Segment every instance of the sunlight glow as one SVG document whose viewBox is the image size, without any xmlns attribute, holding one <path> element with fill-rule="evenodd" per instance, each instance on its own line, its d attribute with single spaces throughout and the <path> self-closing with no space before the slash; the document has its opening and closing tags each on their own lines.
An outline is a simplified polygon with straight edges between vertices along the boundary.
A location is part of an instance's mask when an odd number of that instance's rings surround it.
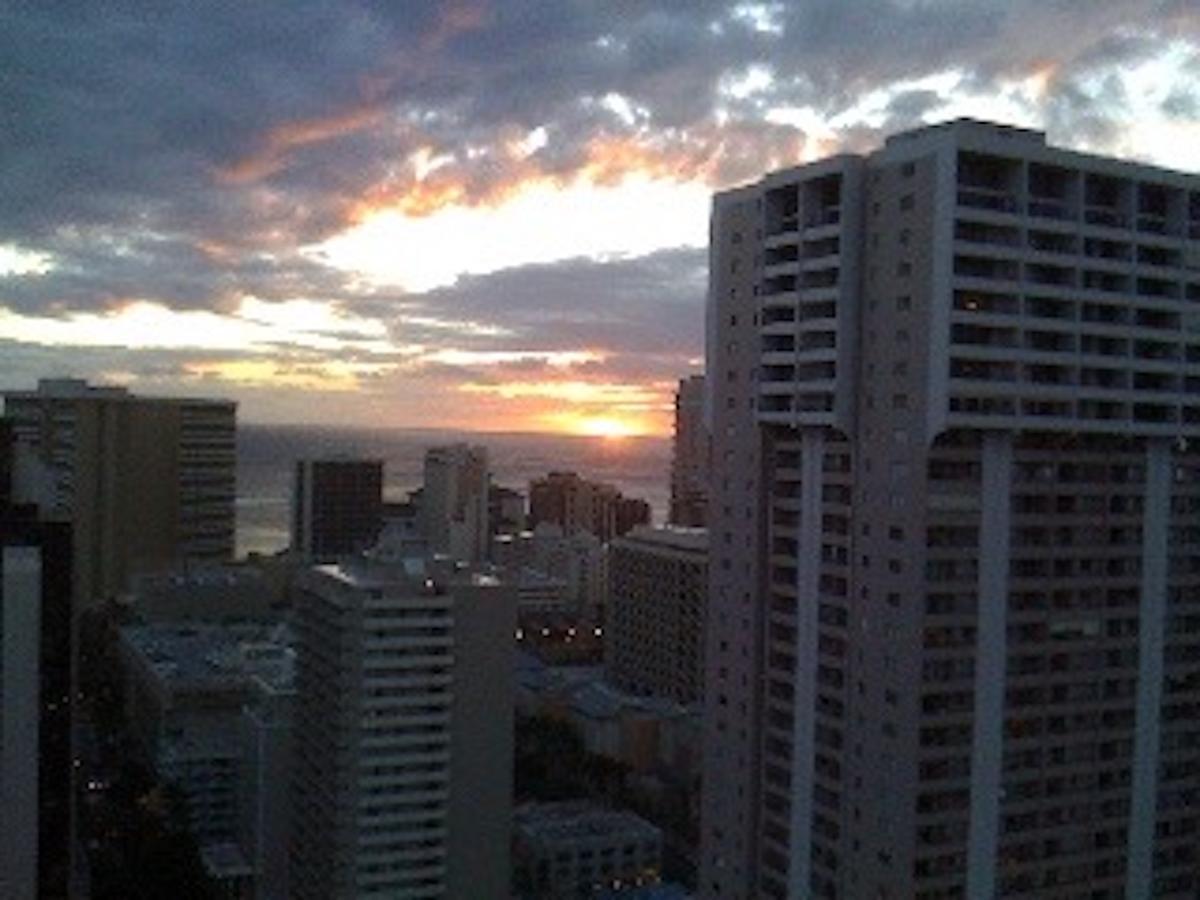
<svg viewBox="0 0 1200 900">
<path fill-rule="evenodd" d="M 518 189 L 511 199 L 497 206 L 449 206 L 425 216 L 407 216 L 394 211 L 382 211 L 324 243 L 305 248 L 305 252 L 319 261 L 362 276 L 376 285 L 397 285 L 409 291 L 422 292 L 448 285 L 465 274 L 484 274 L 512 267 L 582 257 L 602 259 L 644 255 L 667 247 L 702 246 L 707 242 L 707 221 L 711 192 L 705 184 L 676 182 L 633 175 L 613 184 L 601 186 L 585 182 L 562 186 L 540 181 Z"/>
<path fill-rule="evenodd" d="M 396 353 L 398 349 L 387 340 L 386 329 L 377 321 L 342 314 L 329 305 L 306 299 L 272 303 L 246 297 L 235 314 L 228 315 L 206 310 L 175 310 L 144 300 L 136 300 L 108 313 L 75 313 L 62 317 L 23 316 L 0 307 L 0 338 L 51 345 L 85 347 L 123 346 L 131 348 L 229 350 L 248 351 L 277 349 L 282 343 L 313 350 L 344 350 L 350 345 L 363 352 Z"/>
<path fill-rule="evenodd" d="M 40 275 L 45 274 L 53 268 L 52 258 L 47 254 L 26 250 L 11 244 L 0 244 L 0 277 L 34 275 Z"/>
</svg>

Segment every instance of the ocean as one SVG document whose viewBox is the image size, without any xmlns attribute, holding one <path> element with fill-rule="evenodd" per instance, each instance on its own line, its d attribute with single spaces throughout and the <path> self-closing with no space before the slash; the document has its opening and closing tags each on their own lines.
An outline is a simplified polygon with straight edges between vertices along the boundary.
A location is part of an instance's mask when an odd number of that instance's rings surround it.
<svg viewBox="0 0 1200 900">
<path fill-rule="evenodd" d="M 452 431 L 336 428 L 305 426 L 238 425 L 237 487 L 237 553 L 275 553 L 288 545 L 291 482 L 294 465 L 298 459 L 335 455 L 357 456 L 384 460 L 385 500 L 399 500 L 421 484 L 424 452 L 430 447 L 457 441 L 487 446 L 493 483 L 527 492 L 530 480 L 554 470 L 572 470 L 586 478 L 613 483 L 626 495 L 649 501 L 656 523 L 665 521 L 669 499 L 670 439 L 655 437 L 604 438 L 520 433 L 473 433 Z"/>
</svg>

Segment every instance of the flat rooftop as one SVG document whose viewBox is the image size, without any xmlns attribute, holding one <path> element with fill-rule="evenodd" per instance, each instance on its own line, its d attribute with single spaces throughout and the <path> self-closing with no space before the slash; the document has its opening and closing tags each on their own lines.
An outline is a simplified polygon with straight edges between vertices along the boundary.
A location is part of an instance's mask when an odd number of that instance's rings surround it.
<svg viewBox="0 0 1200 900">
<path fill-rule="evenodd" d="M 514 822 L 518 831 L 532 840 L 550 843 L 586 841 L 641 840 L 661 840 L 660 829 L 633 813 L 622 810 L 610 810 L 584 802 L 569 801 L 561 803 L 529 804 L 514 810 Z"/>
<path fill-rule="evenodd" d="M 691 552 L 702 553 L 706 552 L 708 547 L 708 532 L 706 528 L 696 528 L 670 525 L 662 526 L 638 525 L 621 538 L 617 539 L 618 543 L 634 543 L 652 547 L 666 548 Z"/>
<path fill-rule="evenodd" d="M 121 629 L 121 639 L 127 650 L 166 687 L 174 691 L 232 690 L 245 686 L 252 676 L 260 676 L 277 687 L 291 683 L 294 667 L 294 636 L 288 625 L 160 624 L 126 626 Z"/>
</svg>

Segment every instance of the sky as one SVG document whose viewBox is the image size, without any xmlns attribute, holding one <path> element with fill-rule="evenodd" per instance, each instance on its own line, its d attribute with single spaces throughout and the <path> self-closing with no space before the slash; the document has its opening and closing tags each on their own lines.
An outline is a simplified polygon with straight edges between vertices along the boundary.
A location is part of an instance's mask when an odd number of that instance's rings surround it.
<svg viewBox="0 0 1200 900">
<path fill-rule="evenodd" d="M 764 3 L 538 0 L 216 2 L 10 2 L 0 11 L 0 388 L 28 388 L 40 377 L 77 376 L 146 393 L 233 397 L 242 421 L 597 434 L 667 433 L 675 381 L 702 370 L 708 215 L 712 192 L 841 150 L 869 151 L 894 131 L 965 115 L 1044 129 L 1055 144 L 1195 171 L 1200 165 L 1200 5 L 1192 0 L 806 0 Z"/>
</svg>

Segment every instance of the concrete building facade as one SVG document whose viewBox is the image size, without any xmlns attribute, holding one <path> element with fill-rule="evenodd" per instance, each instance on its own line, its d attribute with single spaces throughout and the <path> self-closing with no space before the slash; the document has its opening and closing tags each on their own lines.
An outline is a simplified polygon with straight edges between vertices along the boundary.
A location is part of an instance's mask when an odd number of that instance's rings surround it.
<svg viewBox="0 0 1200 900">
<path fill-rule="evenodd" d="M 383 523 L 383 462 L 378 460 L 338 459 L 314 459 L 296 461 L 293 481 L 291 549 L 304 560 L 314 562 L 333 562 L 340 556 L 362 552 L 374 545 Z"/>
<path fill-rule="evenodd" d="M 0 807 L 5 827 L 0 832 L 0 896 L 17 900 L 68 897 L 71 880 L 72 805 L 73 775 L 71 747 L 71 676 L 74 633 L 72 624 L 70 528 L 63 523 L 40 523 L 32 511 L 0 507 Z"/>
<path fill-rule="evenodd" d="M 714 437 L 713 566 L 701 890 L 706 897 L 1190 897 L 1196 894 L 1200 750 L 1192 714 L 1200 692 L 1200 400 L 1200 321 L 1200 178 L 1054 148 L 1039 133 L 963 120 L 899 135 L 869 156 L 842 156 L 777 173 L 714 200 L 709 308 L 709 405 Z M 758 466 L 730 467 L 756 447 Z"/>
<path fill-rule="evenodd" d="M 514 591 L 487 574 L 465 570 L 438 572 L 403 551 L 383 557 L 363 558 L 314 569 L 300 580 L 298 593 L 299 651 L 295 742 L 294 817 L 290 881 L 297 898 L 419 897 L 508 897 L 509 884 L 515 607 Z"/>
<path fill-rule="evenodd" d="M 609 591 L 605 629 L 605 669 L 610 680 L 624 690 L 689 704 L 701 701 L 704 683 L 704 649 L 708 586 L 708 541 L 705 529 L 655 528 L 641 526 L 609 545 Z"/>
<path fill-rule="evenodd" d="M 136 397 L 120 387 L 91 387 L 81 380 L 41 380 L 36 390 L 5 393 L 5 414 L 13 420 L 16 440 L 35 454 L 48 476 L 45 514 L 71 522 L 73 532 L 75 593 L 77 603 L 90 603 L 118 595 L 136 572 L 159 571 L 184 562 L 218 562 L 230 559 L 234 551 L 235 439 L 236 404 L 227 401 Z"/>
<path fill-rule="evenodd" d="M 680 380 L 675 396 L 675 409 L 671 469 L 671 495 L 668 521 L 672 524 L 688 527 L 702 527 L 706 526 L 708 487 L 708 466 L 709 440 L 704 417 L 705 375 L 695 375 Z"/>
</svg>

